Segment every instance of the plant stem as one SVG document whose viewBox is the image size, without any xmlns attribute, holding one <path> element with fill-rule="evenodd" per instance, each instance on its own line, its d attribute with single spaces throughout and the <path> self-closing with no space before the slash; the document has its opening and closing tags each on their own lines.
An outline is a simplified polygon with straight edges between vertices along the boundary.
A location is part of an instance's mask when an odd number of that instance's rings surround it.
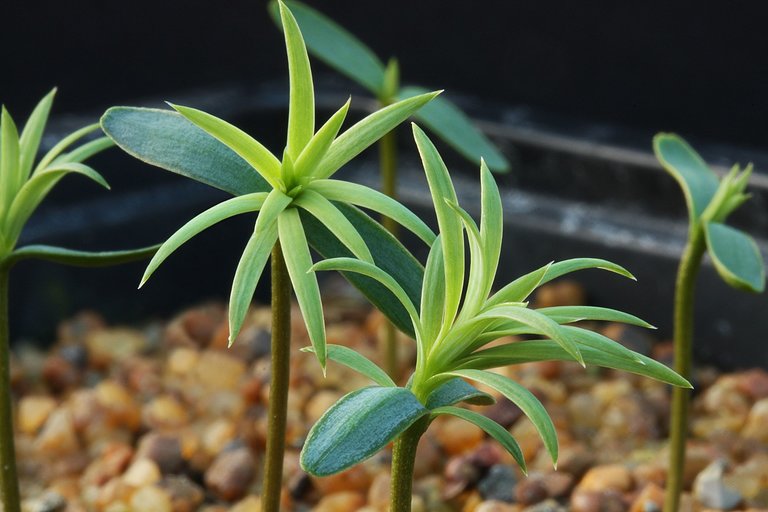
<svg viewBox="0 0 768 512">
<path fill-rule="evenodd" d="M 283 462 L 284 454 L 290 367 L 290 349 L 291 327 L 290 319 L 291 307 L 291 283 L 279 240 L 272 249 L 271 266 L 271 301 L 272 315 L 271 338 L 271 374 L 268 411 L 269 416 L 265 468 L 262 496 L 262 507 L 265 512 L 279 512 L 280 506 Z"/>
<path fill-rule="evenodd" d="M 692 344 L 695 283 L 706 247 L 703 231 L 700 225 L 693 227 L 679 265 L 676 283 L 674 310 L 674 370 L 686 379 L 690 379 L 692 360 Z M 670 433 L 670 455 L 665 498 L 664 512 L 677 512 L 683 485 L 683 476 L 685 461 L 686 442 L 688 431 L 688 415 L 690 390 L 685 388 L 673 387 Z"/>
<path fill-rule="evenodd" d="M 425 416 L 417 421 L 398 437 L 394 444 L 392 456 L 390 512 L 411 512 L 413 475 L 417 447 L 421 437 L 429 426 L 430 420 L 429 416 Z"/>
<path fill-rule="evenodd" d="M 382 183 L 382 192 L 392 198 L 397 200 L 397 141 L 396 130 L 392 130 L 380 139 L 379 145 L 380 172 Z M 389 375 L 397 382 L 399 371 L 396 328 L 389 320 L 385 324 L 385 337 L 384 341 L 385 351 L 385 366 Z M 397 238 L 398 234 L 398 224 L 389 217 L 382 217 L 382 225 Z"/>
<path fill-rule="evenodd" d="M 5 512 L 20 512 L 20 498 L 16 465 L 12 409 L 12 395 L 10 389 L 10 347 L 8 301 L 8 283 L 9 275 L 8 268 L 0 262 L 0 419 L 0 472 L 0 501 Z"/>
</svg>

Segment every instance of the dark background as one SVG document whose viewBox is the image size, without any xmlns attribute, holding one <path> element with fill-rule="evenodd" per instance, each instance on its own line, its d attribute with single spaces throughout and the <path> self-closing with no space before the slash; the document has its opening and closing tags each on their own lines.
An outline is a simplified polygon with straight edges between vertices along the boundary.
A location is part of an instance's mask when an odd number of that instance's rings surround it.
<svg viewBox="0 0 768 512">
<path fill-rule="evenodd" d="M 653 130 L 672 130 L 722 142 L 761 147 L 766 144 L 765 120 L 768 109 L 763 92 L 768 88 L 766 17 L 758 2 L 569 2 L 559 1 L 513 2 L 502 0 L 483 2 L 433 0 L 376 2 L 353 0 L 319 2 L 309 1 L 366 41 L 384 59 L 398 55 L 405 80 L 507 103 L 520 103 L 565 115 Z M 16 112 L 26 114 L 37 99 L 54 84 L 61 88 L 55 112 L 98 110 L 146 96 L 171 97 L 180 90 L 240 81 L 255 83 L 284 75 L 285 62 L 279 33 L 268 18 L 263 0 L 217 2 L 137 0 L 129 2 L 82 1 L 9 1 L 4 4 L 0 37 L 0 99 Z"/>
</svg>

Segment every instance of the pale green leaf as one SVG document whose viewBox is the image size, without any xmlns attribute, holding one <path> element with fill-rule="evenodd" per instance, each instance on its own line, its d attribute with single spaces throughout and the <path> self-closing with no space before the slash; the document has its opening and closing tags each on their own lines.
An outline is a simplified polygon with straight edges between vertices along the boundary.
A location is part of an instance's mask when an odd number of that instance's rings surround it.
<svg viewBox="0 0 768 512">
<path fill-rule="evenodd" d="M 292 203 L 293 199 L 278 189 L 273 189 L 267 196 L 262 205 L 254 227 L 254 233 L 258 235 L 263 229 L 275 223 L 279 215 Z"/>
<path fill-rule="evenodd" d="M 269 258 L 271 252 L 278 237 L 278 224 L 274 220 L 271 224 L 263 225 L 260 231 L 252 234 L 240 258 L 234 277 L 230 294 L 228 317 L 229 323 L 229 343 L 230 347 L 236 339 L 241 329 L 257 285 Z"/>
<path fill-rule="evenodd" d="M 763 258 L 757 246 L 752 238 L 740 231 L 724 224 L 708 221 L 705 225 L 705 234 L 710 256 L 719 274 L 727 284 L 738 289 L 758 293 L 763 292 L 765 285 L 765 272 Z"/>
<path fill-rule="evenodd" d="M 295 165 L 295 172 L 298 177 L 301 178 L 311 175 L 314 167 L 319 163 L 336 137 L 346 117 L 350 104 L 351 98 L 323 125 L 311 139 L 296 160 Z"/>
<path fill-rule="evenodd" d="M 591 306 L 555 306 L 557 307 L 538 308 L 537 311 L 547 316 L 561 324 L 568 323 L 572 323 L 584 320 L 590 320 L 619 322 L 646 328 L 654 329 L 655 327 L 641 319 L 631 314 L 607 308 Z"/>
<path fill-rule="evenodd" d="M 548 268 L 539 286 L 551 281 L 557 278 L 575 271 L 590 269 L 598 269 L 612 272 L 623 276 L 633 280 L 637 280 L 631 273 L 621 266 L 606 260 L 591 258 L 576 258 L 553 263 Z"/>
<path fill-rule="evenodd" d="M 288 59 L 290 89 L 289 102 L 287 149 L 293 160 L 297 160 L 302 151 L 313 136 L 315 123 L 314 90 L 310 64 L 303 38 L 296 20 L 291 12 L 283 3 L 279 2 L 280 14 L 285 40 Z"/>
<path fill-rule="evenodd" d="M 410 98 L 385 107 L 371 114 L 351 127 L 343 133 L 334 141 L 319 165 L 312 175 L 316 178 L 327 178 L 379 139 L 413 114 L 439 94 L 439 91 Z"/>
<path fill-rule="evenodd" d="M 261 208 L 268 195 L 265 191 L 236 197 L 225 201 L 207 210 L 191 219 L 166 240 L 161 246 L 148 265 L 141 280 L 139 287 L 143 286 L 156 269 L 174 252 L 182 245 L 200 232 L 221 221 L 236 215 L 257 211 Z"/>
<path fill-rule="evenodd" d="M 109 137 L 102 137 L 85 143 L 69 152 L 63 154 L 54 160 L 54 164 L 61 162 L 72 162 L 79 163 L 115 145 L 115 144 Z"/>
<path fill-rule="evenodd" d="M 40 144 L 50 112 L 54 97 L 56 93 L 56 88 L 54 88 L 38 103 L 29 117 L 23 129 L 19 140 L 20 162 L 20 172 L 24 180 L 28 178 L 32 169 Z"/>
<path fill-rule="evenodd" d="M 385 216 L 391 218 L 416 235 L 427 244 L 431 245 L 435 238 L 433 231 L 416 215 L 400 203 L 385 194 L 360 184 L 345 181 L 329 179 L 320 179 L 310 183 L 307 188 L 315 191 L 332 201 L 339 201 L 370 209 Z"/>
<path fill-rule="evenodd" d="M 510 282 L 488 299 L 485 306 L 489 307 L 508 302 L 516 302 L 523 301 L 540 285 L 547 274 L 552 264 L 551 263 L 534 271 L 524 275 Z"/>
<path fill-rule="evenodd" d="M 23 183 L 23 177 L 21 176 L 19 164 L 19 144 L 18 133 L 14 122 L 11 116 L 3 105 L 0 117 L 0 216 L 10 209 L 12 203 L 16 195 Z"/>
<path fill-rule="evenodd" d="M 309 473 L 318 476 L 326 476 L 337 473 L 368 458 L 380 450 L 419 419 L 429 412 L 408 389 L 396 387 L 367 387 L 353 392 L 345 396 L 330 408 L 310 430 L 300 456 L 301 467 Z"/>
<path fill-rule="evenodd" d="M 667 133 L 658 133 L 653 140 L 653 147 L 657 158 L 667 172 L 671 174 L 681 187 L 686 199 L 691 227 L 695 224 L 715 194 L 719 183 L 716 175 L 706 164 L 699 154 L 678 135 Z"/>
<path fill-rule="evenodd" d="M 473 405 L 493 405 L 496 401 L 493 396 L 479 390 L 460 378 L 452 378 L 430 393 L 426 401 L 426 407 L 431 410 L 441 407 L 447 407 L 458 403 L 463 402 Z"/>
<path fill-rule="evenodd" d="M 448 406 L 433 409 L 430 413 L 434 416 L 445 414 L 453 415 L 472 423 L 480 428 L 502 445 L 513 457 L 524 473 L 527 475 L 526 463 L 519 445 L 511 434 L 503 427 L 494 421 L 481 414 L 465 409 Z"/>
<path fill-rule="evenodd" d="M 16 249 L 2 263 L 9 266 L 21 261 L 29 259 L 35 259 L 73 266 L 90 267 L 110 266 L 142 260 L 152 256 L 159 249 L 160 245 L 156 245 L 132 250 L 110 251 L 82 251 L 44 245 L 30 245 Z"/>
<path fill-rule="evenodd" d="M 506 377 L 494 373 L 477 370 L 468 369 L 446 372 L 447 374 L 470 379 L 486 385 L 498 391 L 518 406 L 531 421 L 539 433 L 555 465 L 558 457 L 558 444 L 557 435 L 551 419 L 541 403 L 532 393 L 517 383 Z"/>
<path fill-rule="evenodd" d="M 323 369 L 325 369 L 327 353 L 325 331 L 321 297 L 316 276 L 311 270 L 312 266 L 312 259 L 298 211 L 294 208 L 288 208 L 282 212 L 278 218 L 278 230 L 284 258 L 303 318 L 316 355 Z"/>
<path fill-rule="evenodd" d="M 328 344 L 327 349 L 328 359 L 343 365 L 354 370 L 370 379 L 381 386 L 388 387 L 397 387 L 396 383 L 388 376 L 386 372 L 370 360 L 354 350 L 344 346 L 332 344 Z M 305 347 L 301 351 L 314 353 L 313 347 Z"/>
<path fill-rule="evenodd" d="M 479 229 L 469 214 L 458 205 L 450 201 L 446 201 L 449 206 L 454 210 L 461 220 L 468 235 L 468 239 L 470 251 L 470 268 L 464 300 L 457 321 L 461 321 L 467 318 L 474 316 L 480 309 L 487 298 L 484 294 L 487 277 L 484 273 L 485 269 L 485 258 L 482 241 Z"/>
<path fill-rule="evenodd" d="M 509 172 L 509 163 L 503 155 L 495 146 L 454 103 L 441 96 L 419 111 L 416 115 L 417 119 L 467 159 L 475 164 L 479 164 L 481 158 L 485 159 L 489 167 L 496 172 Z M 405 87 L 398 93 L 398 99 L 403 99 L 427 92 L 421 87 Z"/>
<path fill-rule="evenodd" d="M 440 333 L 444 312 L 445 280 L 443 250 L 439 235 L 432 244 L 427 260 L 424 277 L 424 282 L 422 287 L 420 312 L 422 329 L 423 329 L 425 350 L 428 352 Z"/>
<path fill-rule="evenodd" d="M 446 202 L 446 200 L 458 203 L 454 188 L 448 171 L 436 148 L 420 128 L 414 124 L 413 131 L 416 142 L 426 174 L 438 222 L 444 256 L 445 290 L 445 307 L 443 317 L 443 328 L 449 328 L 456 316 L 461 299 L 465 274 L 464 257 L 464 240 L 462 222 L 460 218 Z"/>
<path fill-rule="evenodd" d="M 330 19 L 316 10 L 302 3 L 295 1 L 286 1 L 286 5 L 290 8 L 298 23 L 309 51 L 315 56 L 336 70 L 362 85 L 378 96 L 381 91 L 384 78 L 384 66 L 372 51 L 353 35 Z M 276 1 L 271 1 L 270 6 L 272 17 L 279 20 L 279 13 Z"/>
<path fill-rule="evenodd" d="M 281 165 L 279 160 L 267 149 L 260 143 L 239 128 L 227 122 L 212 115 L 196 109 L 172 104 L 168 104 L 185 118 L 227 146 L 242 158 L 268 182 L 275 188 L 281 188 L 280 171 Z"/>
<path fill-rule="evenodd" d="M 66 149 L 79 140 L 99 129 L 99 124 L 95 123 L 79 129 L 63 138 L 50 149 L 43 157 L 34 169 L 33 175 L 37 174 L 45 169 L 55 161 Z M 79 162 L 83 160 L 70 159 L 64 160 Z"/>
<path fill-rule="evenodd" d="M 484 159 L 481 159 L 481 216 L 480 231 L 484 249 L 485 280 L 483 296 L 487 298 L 491 290 L 498 266 L 503 236 L 503 212 L 501 198 L 498 187 Z"/>
</svg>

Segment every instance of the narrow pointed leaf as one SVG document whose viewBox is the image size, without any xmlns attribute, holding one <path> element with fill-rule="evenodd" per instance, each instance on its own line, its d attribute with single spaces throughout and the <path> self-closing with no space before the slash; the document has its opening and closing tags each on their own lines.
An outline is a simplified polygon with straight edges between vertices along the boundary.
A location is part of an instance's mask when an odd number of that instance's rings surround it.
<svg viewBox="0 0 768 512">
<path fill-rule="evenodd" d="M 358 258 L 369 263 L 373 264 L 373 258 L 365 242 L 348 219 L 329 201 L 321 195 L 311 190 L 305 190 L 294 202 L 295 205 L 307 211 L 321 222 L 327 226 L 333 226 L 332 231 L 341 242 Z"/>
<path fill-rule="evenodd" d="M 562 329 L 569 334 L 571 339 L 578 343 L 579 347 L 586 346 L 601 351 L 610 356 L 618 358 L 625 358 L 639 362 L 642 360 L 637 358 L 634 352 L 608 337 L 594 331 L 577 327 L 564 325 Z"/>
<path fill-rule="evenodd" d="M 175 112 L 166 110 L 130 107 L 113 107 L 106 111 L 101 120 L 102 129 L 117 145 L 129 154 L 147 163 L 206 184 L 235 195 L 269 191 L 271 187 L 246 161 L 225 145 Z"/>
<path fill-rule="evenodd" d="M 151 256 L 159 249 L 160 245 L 156 245 L 132 250 L 112 251 L 82 251 L 44 245 L 30 245 L 15 250 L 3 263 L 10 265 L 23 260 L 32 259 L 42 260 L 72 266 L 91 267 L 110 266 L 142 260 Z"/>
<path fill-rule="evenodd" d="M 428 353 L 439 334 L 441 328 L 444 311 L 445 281 L 443 250 L 439 235 L 433 243 L 427 259 L 422 290 L 420 312 L 425 348 Z"/>
<path fill-rule="evenodd" d="M 302 224 L 298 212 L 295 208 L 288 208 L 282 212 L 278 218 L 278 230 L 285 261 L 303 318 L 316 355 L 323 369 L 325 369 L 327 353 L 324 322 L 321 298 L 316 275 L 310 271 L 312 264 L 312 260 Z"/>
<path fill-rule="evenodd" d="M 115 144 L 109 137 L 100 137 L 100 138 L 90 141 L 69 152 L 65 153 L 61 155 L 52 162 L 55 164 L 61 162 L 70 162 L 79 163 L 115 145 Z"/>
<path fill-rule="evenodd" d="M 740 231 L 723 224 L 709 221 L 705 226 L 705 234 L 710 256 L 720 276 L 731 286 L 741 290 L 759 293 L 763 291 L 765 286 L 765 271 L 763 258 L 757 246 L 752 238 Z"/>
<path fill-rule="evenodd" d="M 242 158 L 268 182 L 275 188 L 280 188 L 281 184 L 280 175 L 280 161 L 267 149 L 252 137 L 239 128 L 217 117 L 197 109 L 171 104 L 169 105 L 185 118 L 230 148 Z"/>
<path fill-rule="evenodd" d="M 446 372 L 447 374 L 470 379 L 486 385 L 498 391 L 518 406 L 531 421 L 539 433 L 555 465 L 558 457 L 558 442 L 555 428 L 550 417 L 539 400 L 529 391 L 517 383 L 506 377 L 490 372 L 469 369 Z"/>
<path fill-rule="evenodd" d="M 288 196 L 278 189 L 273 189 L 268 195 L 264 201 L 254 227 L 254 233 L 259 234 L 263 230 L 275 223 L 278 217 L 294 199 Z"/>
<path fill-rule="evenodd" d="M 343 133 L 334 141 L 319 165 L 312 175 L 318 178 L 327 178 L 383 136 L 412 115 L 440 93 L 439 91 L 418 96 L 392 104 L 371 114 L 351 127 Z"/>
<path fill-rule="evenodd" d="M 29 117 L 23 129 L 19 140 L 20 162 L 20 173 L 24 180 L 28 178 L 34 163 L 50 112 L 54 97 L 56 93 L 56 88 L 54 88 L 38 103 Z"/>
<path fill-rule="evenodd" d="M 287 148 L 292 158 L 296 160 L 314 134 L 314 118 L 315 114 L 314 101 L 314 88 L 309 60 L 301 32 L 293 15 L 284 3 L 279 3 L 281 21 L 284 33 L 288 59 L 290 90 L 288 120 L 288 133 Z"/>
<path fill-rule="evenodd" d="M 452 102 L 442 96 L 436 99 L 419 111 L 416 115 L 419 122 L 423 124 L 467 159 L 475 164 L 479 164 L 481 157 L 485 160 L 492 171 L 505 173 L 509 171 L 509 162 L 490 140 L 475 126 L 470 118 Z M 398 95 L 398 99 L 405 99 L 426 92 L 422 87 L 403 87 Z"/>
<path fill-rule="evenodd" d="M 331 407 L 310 430 L 300 457 L 301 467 L 309 473 L 318 476 L 326 476 L 337 473 L 368 458 L 380 450 L 419 419 L 429 412 L 408 389 L 396 387 L 369 387 L 348 394 Z"/>
<path fill-rule="evenodd" d="M 556 360 L 565 361 L 573 361 L 572 356 L 551 340 L 531 340 L 517 342 L 490 348 L 475 353 L 470 356 L 462 363 L 462 367 L 480 370 L 531 362 Z M 635 352 L 632 358 L 616 357 L 598 349 L 582 346 L 581 351 L 587 364 L 626 371 L 651 378 L 680 387 L 691 388 L 690 383 L 668 367 L 652 359 Z"/>
<path fill-rule="evenodd" d="M 99 129 L 99 124 L 96 123 L 88 125 L 73 132 L 62 139 L 51 148 L 42 158 L 34 170 L 33 175 L 44 170 L 65 152 L 71 145 Z M 65 161 L 77 161 L 79 160 L 71 159 Z"/>
<path fill-rule="evenodd" d="M 229 345 L 231 346 L 238 336 L 250 305 L 257 285 L 269 258 L 272 249 L 278 237 L 278 229 L 277 222 L 273 221 L 270 225 L 264 225 L 259 233 L 253 232 L 242 254 L 236 270 L 230 295 L 228 319 L 229 323 Z"/>
<path fill-rule="evenodd" d="M 500 193 L 497 185 L 484 159 L 481 162 L 481 216 L 480 231 L 484 246 L 485 261 L 484 259 L 486 277 L 484 297 L 489 296 L 493 283 L 493 279 L 497 272 L 503 237 L 503 211 Z"/>
<path fill-rule="evenodd" d="M 453 378 L 440 386 L 431 393 L 427 399 L 426 403 L 426 407 L 431 410 L 441 407 L 451 406 L 461 402 L 463 402 L 474 405 L 492 405 L 497 401 L 489 394 L 481 391 L 460 378 Z"/>
<path fill-rule="evenodd" d="M 631 273 L 621 266 L 606 260 L 591 258 L 576 258 L 553 263 L 548 269 L 540 284 L 541 285 L 551 281 L 557 278 L 575 271 L 590 269 L 599 269 L 609 271 L 623 276 L 633 280 L 637 280 Z"/>
<path fill-rule="evenodd" d="M 296 159 L 295 166 L 295 172 L 298 177 L 304 177 L 312 174 L 313 167 L 319 163 L 336 137 L 346 117 L 350 104 L 351 99 L 347 101 L 318 131 L 312 138 Z"/>
<path fill-rule="evenodd" d="M 691 227 L 696 223 L 714 195 L 718 187 L 718 178 L 695 150 L 676 134 L 660 133 L 653 138 L 653 145 L 656 156 L 666 171 L 670 173 L 681 187 L 685 196 L 688 208 Z"/>
<path fill-rule="evenodd" d="M 140 287 L 144 284 L 159 266 L 174 252 L 182 245 L 199 233 L 215 224 L 233 216 L 259 210 L 267 197 L 267 192 L 260 192 L 232 198 L 216 205 L 191 219 L 163 243 L 148 265 L 141 280 Z"/>
<path fill-rule="evenodd" d="M 332 344 L 328 344 L 327 349 L 328 359 L 348 367 L 367 377 L 381 386 L 386 387 L 397 387 L 396 383 L 388 376 L 386 372 L 374 363 L 356 351 L 344 346 Z M 306 347 L 301 351 L 314 353 L 313 347 Z"/>
<path fill-rule="evenodd" d="M 345 29 L 318 11 L 302 3 L 295 1 L 286 2 L 297 21 L 305 40 L 307 47 L 312 54 L 336 70 L 365 87 L 378 96 L 381 90 L 384 79 L 384 65 L 369 48 Z M 279 21 L 279 12 L 276 1 L 271 1 L 270 6 L 270 12 L 275 20 Z"/>
<path fill-rule="evenodd" d="M 456 204 L 449 201 L 446 203 L 454 210 L 461 220 L 467 234 L 470 251 L 470 267 L 464 299 L 459 316 L 459 321 L 474 316 L 480 309 L 488 296 L 484 295 L 486 278 L 485 271 L 485 257 L 483 249 L 483 242 L 478 228 L 474 221 L 468 213 Z"/>
<path fill-rule="evenodd" d="M 538 312 L 544 314 L 559 323 L 571 323 L 584 320 L 591 320 L 619 322 L 651 329 L 655 327 L 641 319 L 631 314 L 607 308 L 590 306 L 557 306 L 537 309 Z"/>
<path fill-rule="evenodd" d="M 444 256 L 445 290 L 445 306 L 443 318 L 443 326 L 450 326 L 455 318 L 461 299 L 465 274 L 464 259 L 464 240 L 462 222 L 460 218 L 446 202 L 458 203 L 457 197 L 447 169 L 441 157 L 432 143 L 423 131 L 414 124 L 413 132 L 426 174 L 438 222 Z"/>
<path fill-rule="evenodd" d="M 507 302 L 515 302 L 524 301 L 542 282 L 552 264 L 549 264 L 522 276 L 509 283 L 491 297 L 486 303 L 486 308 Z"/>
<path fill-rule="evenodd" d="M 435 233 L 416 215 L 400 203 L 385 194 L 360 184 L 345 181 L 329 179 L 320 179 L 312 182 L 307 188 L 317 192 L 332 201 L 340 201 L 369 209 L 391 218 L 416 235 L 430 246 L 435 239 Z"/>
<path fill-rule="evenodd" d="M 23 182 L 19 165 L 19 146 L 18 133 L 14 122 L 10 114 L 3 105 L 0 117 L 0 199 L 0 215 L 8 210 Z"/>
<path fill-rule="evenodd" d="M 455 416 L 474 424 L 483 430 L 503 446 L 513 457 L 525 474 L 527 474 L 526 463 L 520 447 L 512 435 L 503 427 L 494 421 L 483 415 L 469 410 L 456 407 L 446 406 L 431 410 L 433 417 L 442 414 L 447 414 Z"/>
</svg>

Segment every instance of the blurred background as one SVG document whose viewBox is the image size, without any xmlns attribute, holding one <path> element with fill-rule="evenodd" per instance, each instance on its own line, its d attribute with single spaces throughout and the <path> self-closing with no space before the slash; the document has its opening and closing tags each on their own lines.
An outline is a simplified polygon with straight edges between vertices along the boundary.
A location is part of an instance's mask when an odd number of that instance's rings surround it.
<svg viewBox="0 0 768 512">
<path fill-rule="evenodd" d="M 485 127 L 513 164 L 512 174 L 498 178 L 508 187 L 509 245 L 515 245 L 507 259 L 510 277 L 556 258 L 587 255 L 614 259 L 637 273 L 641 284 L 629 285 L 605 276 L 585 276 L 589 298 L 640 314 L 669 334 L 672 280 L 685 234 L 684 202 L 677 185 L 655 165 L 649 142 L 656 131 L 677 131 L 721 171 L 735 161 L 755 161 L 754 203 L 733 220 L 757 236 L 763 250 L 768 229 L 768 162 L 767 101 L 765 16 L 749 3 L 617 2 L 590 4 L 563 2 L 447 2 L 438 0 L 373 2 L 307 1 L 372 46 L 381 59 L 398 56 L 403 82 L 444 89 Z M 284 131 L 286 65 L 282 37 L 269 18 L 264 1 L 199 2 L 99 2 L 88 0 L 75 2 L 6 2 L 0 39 L 0 98 L 20 124 L 39 98 L 55 85 L 59 87 L 48 141 L 95 119 L 112 104 L 159 105 L 162 99 L 198 106 L 243 126 L 279 151 Z M 141 294 L 134 291 L 142 266 L 88 272 L 26 262 L 13 277 L 15 334 L 49 341 L 55 321 L 84 307 L 101 308 L 112 322 L 167 315 L 208 298 L 226 299 L 233 271 L 253 220 L 240 218 L 203 235 L 166 264 Z M 30 224 L 24 240 L 90 248 L 123 248 L 162 240 L 189 217 L 224 197 L 219 193 L 137 163 L 115 150 L 93 162 L 114 186 L 109 194 L 74 178 L 62 184 Z M 768 333 L 764 299 L 745 296 L 722 286 L 711 269 L 703 272 L 699 309 L 700 357 L 736 366 L 768 360 L 765 350 L 756 355 L 751 347 Z M 334 110 L 351 90 L 356 98 L 367 95 L 314 59 L 321 109 Z M 416 209 L 428 206 L 419 195 L 418 169 L 408 137 L 401 133 L 405 179 L 415 181 L 405 199 Z M 475 168 L 446 151 L 450 167 L 465 173 L 467 194 L 475 193 Z M 376 153 L 369 152 L 370 159 L 347 171 L 370 180 Z M 728 355 L 716 348 L 724 337 L 730 340 Z"/>
</svg>

